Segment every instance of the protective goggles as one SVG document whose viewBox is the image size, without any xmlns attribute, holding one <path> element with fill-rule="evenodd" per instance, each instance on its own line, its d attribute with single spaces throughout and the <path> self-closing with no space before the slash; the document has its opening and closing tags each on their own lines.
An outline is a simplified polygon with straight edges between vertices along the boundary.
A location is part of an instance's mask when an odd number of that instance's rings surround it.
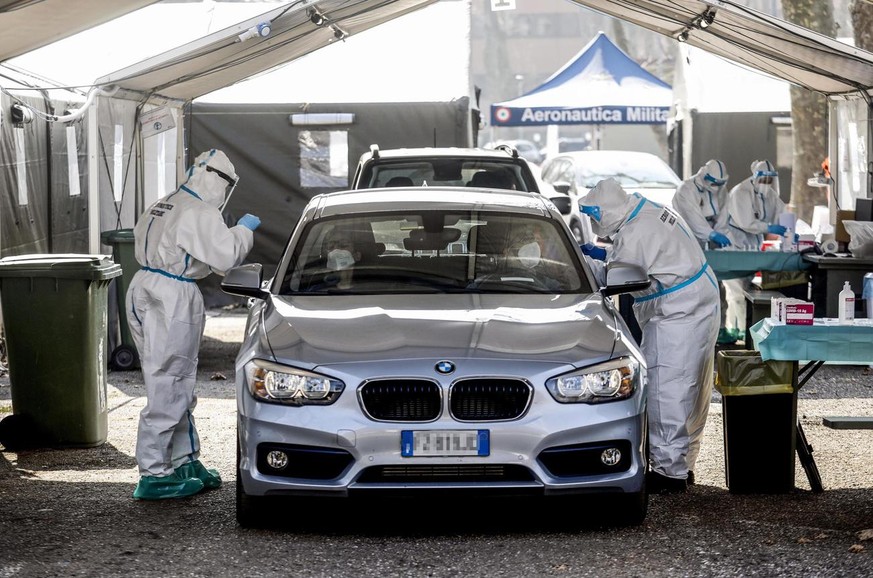
<svg viewBox="0 0 873 578">
<path fill-rule="evenodd" d="M 754 177 L 758 178 L 763 177 L 776 177 L 778 176 L 778 172 L 774 171 L 759 171 L 755 172 Z"/>
<path fill-rule="evenodd" d="M 212 172 L 227 182 L 229 187 L 235 187 L 240 179 L 231 177 L 222 171 L 211 166 L 207 165 L 205 170 L 208 172 Z"/>
<path fill-rule="evenodd" d="M 222 211 L 228 202 L 239 181 L 239 177 L 233 178 L 222 171 L 211 166 L 207 165 L 205 170 L 208 172 L 212 172 L 227 182 L 224 202 L 220 205 L 219 210 Z"/>
<path fill-rule="evenodd" d="M 727 182 L 726 179 L 720 179 L 709 174 L 704 175 L 704 180 L 717 186 L 723 186 Z"/>
<path fill-rule="evenodd" d="M 580 211 L 584 214 L 588 215 L 596 221 L 600 222 L 602 216 L 600 206 L 594 206 L 580 205 Z"/>
</svg>

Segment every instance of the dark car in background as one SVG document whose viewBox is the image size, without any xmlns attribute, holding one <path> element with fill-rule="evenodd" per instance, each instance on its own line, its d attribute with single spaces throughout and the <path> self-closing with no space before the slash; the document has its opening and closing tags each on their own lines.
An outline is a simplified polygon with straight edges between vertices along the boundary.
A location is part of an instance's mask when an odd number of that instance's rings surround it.
<svg viewBox="0 0 873 578">
<path fill-rule="evenodd" d="M 228 271 L 221 285 L 226 292 L 251 298 L 244 340 L 235 362 L 238 418 L 237 517 L 243 527 L 276 521 L 275 499 L 312 501 L 311 497 L 362 498 L 377 496 L 435 497 L 513 496 L 574 505 L 567 515 L 587 518 L 602 505 L 606 523 L 638 524 L 646 517 L 646 363 L 609 296 L 649 286 L 643 270 L 615 265 L 608 274 L 606 287 L 600 287 L 555 207 L 538 193 L 423 186 L 337 192 L 314 197 L 303 211 L 272 279 L 263 280 L 261 264 L 249 264 Z"/>
<path fill-rule="evenodd" d="M 572 221 L 572 213 L 579 210 L 573 205 L 571 196 L 565 191 L 559 191 L 542 180 L 539 166 L 528 161 L 514 148 L 506 144 L 501 144 L 492 149 L 453 147 L 433 148 L 429 147 L 389 149 L 382 150 L 375 144 L 360 157 L 352 182 L 352 189 L 404 186 L 457 186 L 538 192 L 553 202 L 569 226 Z M 586 233 L 581 233 L 581 242 L 588 242 L 593 238 L 588 225 Z"/>
</svg>

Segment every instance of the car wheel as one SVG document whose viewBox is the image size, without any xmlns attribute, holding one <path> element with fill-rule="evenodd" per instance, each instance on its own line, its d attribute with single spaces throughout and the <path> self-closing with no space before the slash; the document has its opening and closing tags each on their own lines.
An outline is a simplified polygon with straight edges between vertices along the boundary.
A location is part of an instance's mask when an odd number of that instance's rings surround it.
<svg viewBox="0 0 873 578">
<path fill-rule="evenodd" d="M 634 526 L 639 525 L 645 520 L 647 513 L 649 499 L 648 492 L 644 486 L 642 491 L 630 494 L 624 494 L 611 497 L 611 505 L 610 509 L 616 526 Z"/>
<path fill-rule="evenodd" d="M 112 370 L 125 371 L 135 368 L 138 364 L 138 355 L 136 349 L 132 346 L 124 344 L 121 344 L 113 350 L 110 356 L 110 366 Z"/>
<path fill-rule="evenodd" d="M 255 528 L 263 525 L 265 520 L 265 515 L 266 509 L 264 504 L 267 498 L 260 496 L 253 496 L 246 494 L 241 481 L 241 453 L 237 442 L 237 465 L 236 488 L 236 518 L 239 525 L 244 528 Z"/>
<path fill-rule="evenodd" d="M 573 235 L 577 242 L 577 243 L 581 244 L 586 242 L 586 239 L 584 238 L 584 234 L 580 221 L 574 220 L 571 224 L 570 228 Z"/>
</svg>

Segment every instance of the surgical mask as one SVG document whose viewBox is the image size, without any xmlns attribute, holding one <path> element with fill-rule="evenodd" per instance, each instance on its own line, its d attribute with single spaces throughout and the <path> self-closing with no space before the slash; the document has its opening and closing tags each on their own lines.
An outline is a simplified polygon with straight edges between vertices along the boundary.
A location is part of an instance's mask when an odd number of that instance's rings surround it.
<svg viewBox="0 0 873 578">
<path fill-rule="evenodd" d="M 517 254 L 521 265 L 527 268 L 532 268 L 539 264 L 541 256 L 541 251 L 538 243 L 534 241 L 535 242 L 528 243 L 520 247 Z"/>
<path fill-rule="evenodd" d="M 349 268 L 354 264 L 354 257 L 350 251 L 342 249 L 338 249 L 328 252 L 327 267 L 333 270 L 341 270 Z"/>
</svg>

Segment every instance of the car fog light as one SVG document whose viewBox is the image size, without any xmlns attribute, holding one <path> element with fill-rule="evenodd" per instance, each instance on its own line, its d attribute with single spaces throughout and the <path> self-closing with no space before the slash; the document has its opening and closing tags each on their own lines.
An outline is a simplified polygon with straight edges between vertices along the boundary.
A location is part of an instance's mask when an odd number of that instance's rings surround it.
<svg viewBox="0 0 873 578">
<path fill-rule="evenodd" d="M 266 457 L 267 465 L 276 470 L 283 470 L 288 464 L 289 460 L 287 454 L 281 451 L 275 450 L 269 452 Z"/>
<path fill-rule="evenodd" d="M 601 462 L 608 466 L 614 466 L 620 462 L 622 456 L 620 450 L 616 448 L 609 448 L 604 450 L 601 454 Z"/>
</svg>

